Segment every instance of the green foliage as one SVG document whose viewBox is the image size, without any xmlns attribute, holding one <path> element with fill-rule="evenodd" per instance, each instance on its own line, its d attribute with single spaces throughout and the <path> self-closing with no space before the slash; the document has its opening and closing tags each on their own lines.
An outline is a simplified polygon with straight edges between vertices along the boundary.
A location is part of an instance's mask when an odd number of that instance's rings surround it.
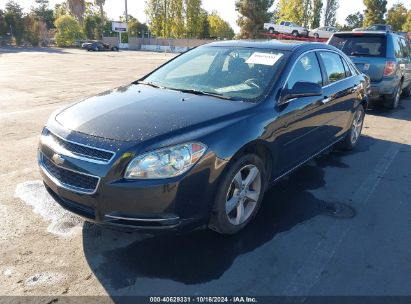
<svg viewBox="0 0 411 304">
<path fill-rule="evenodd" d="M 23 11 L 21 6 L 12 0 L 11 0 L 6 3 L 4 19 L 8 30 L 15 40 L 18 45 L 22 43 L 24 34 L 24 33 Z"/>
<path fill-rule="evenodd" d="M 406 23 L 408 12 L 406 8 L 403 3 L 397 2 L 399 3 L 394 4 L 393 7 L 388 10 L 387 21 L 387 23 L 391 25 L 392 26 L 394 31 L 401 31 L 403 27 L 404 24 Z"/>
<path fill-rule="evenodd" d="M 0 8 L 0 36 L 5 36 L 7 34 L 8 30 L 5 18 L 5 13 Z"/>
<path fill-rule="evenodd" d="M 55 6 L 53 12 L 54 20 L 55 20 L 64 15 L 65 15 L 69 14 L 69 10 L 67 2 L 61 2 L 63 3 L 57 4 Z"/>
<path fill-rule="evenodd" d="M 149 24 L 152 34 L 157 37 L 165 37 L 182 38 L 186 37 L 193 38 L 205 38 L 208 34 L 208 27 L 207 12 L 202 7 L 202 0 L 146 0 L 145 9 L 145 13 L 150 21 Z"/>
<path fill-rule="evenodd" d="M 237 23 L 241 28 L 240 38 L 254 39 L 258 37 L 260 32 L 263 28 L 264 23 L 269 21 L 272 14 L 268 12 L 275 0 L 236 0 L 235 4 L 236 6 L 236 10 L 240 15 L 239 20 L 238 18 Z"/>
<path fill-rule="evenodd" d="M 89 15 L 85 17 L 84 21 L 83 30 L 84 28 L 84 33 L 88 39 L 94 40 L 98 40 L 101 39 L 102 35 L 103 26 L 102 21 L 99 15 Z"/>
<path fill-rule="evenodd" d="M 343 30 L 352 30 L 356 28 L 361 28 L 363 27 L 364 19 L 364 15 L 360 12 L 356 12 L 358 13 L 351 14 L 347 16 L 345 20 L 347 25 L 346 24 L 346 28 Z"/>
<path fill-rule="evenodd" d="M 60 17 L 55 21 L 55 25 L 57 29 L 57 32 L 55 38 L 56 42 L 58 46 L 71 46 L 74 44 L 75 40 L 83 38 L 84 36 L 81 30 L 81 28 L 77 20 L 72 17 L 68 15 L 65 15 Z"/>
<path fill-rule="evenodd" d="M 305 0 L 280 0 L 278 5 L 279 13 L 279 21 L 289 21 L 294 22 L 299 25 L 302 25 L 304 22 L 304 18 L 306 14 L 304 10 Z"/>
<path fill-rule="evenodd" d="M 219 14 L 215 11 L 213 11 L 208 17 L 209 29 L 210 37 L 223 38 L 228 39 L 232 39 L 234 36 L 234 32 L 232 28 L 229 24 L 229 23 L 222 19 Z"/>
<path fill-rule="evenodd" d="M 26 15 L 23 19 L 24 27 L 24 33 L 23 37 L 24 41 L 28 42 L 33 46 L 38 46 L 40 42 L 40 26 L 39 22 L 34 14 L 28 14 L 30 15 Z"/>
<path fill-rule="evenodd" d="M 387 11 L 387 1 L 385 0 L 364 0 L 364 4 L 366 8 L 365 12 L 364 23 L 365 28 L 374 24 L 378 24 L 385 23 L 384 16 Z"/>
<path fill-rule="evenodd" d="M 142 37 L 146 33 L 148 32 L 148 26 L 144 23 L 140 23 L 137 19 L 132 16 L 129 16 L 128 29 L 130 36 Z"/>
<path fill-rule="evenodd" d="M 334 26 L 336 23 L 336 17 L 337 11 L 339 7 L 339 1 L 337 0 L 326 0 L 326 4 L 324 12 L 324 26 Z"/>
<path fill-rule="evenodd" d="M 321 16 L 323 5 L 323 1 L 321 0 L 313 0 L 313 5 L 311 17 L 311 28 L 314 29 L 320 27 L 321 20 Z"/>
<path fill-rule="evenodd" d="M 406 21 L 403 26 L 402 29 L 402 31 L 409 32 L 411 32 L 411 9 L 410 9 L 407 15 Z"/>
<path fill-rule="evenodd" d="M 47 0 L 36 0 L 37 7 L 32 7 L 32 12 L 35 16 L 35 17 L 38 21 L 42 21 L 46 24 L 48 29 L 54 28 L 54 16 L 53 12 L 54 11 L 49 8 L 49 1 Z"/>
</svg>

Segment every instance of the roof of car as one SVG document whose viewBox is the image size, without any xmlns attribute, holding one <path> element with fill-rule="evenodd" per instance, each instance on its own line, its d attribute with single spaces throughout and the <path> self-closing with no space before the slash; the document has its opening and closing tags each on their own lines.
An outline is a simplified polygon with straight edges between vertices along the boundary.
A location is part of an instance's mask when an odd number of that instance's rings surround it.
<svg viewBox="0 0 411 304">
<path fill-rule="evenodd" d="M 353 31 L 338 32 L 334 34 L 337 35 L 351 35 L 356 36 L 356 35 L 360 36 L 365 35 L 378 35 L 382 36 L 391 35 L 398 35 L 397 33 L 389 31 L 369 31 L 363 30 L 365 31 L 359 31 L 351 32 Z"/>
<path fill-rule="evenodd" d="M 302 49 L 306 50 L 322 48 L 320 49 L 334 49 L 334 47 L 327 45 L 323 43 L 310 43 L 302 42 L 298 43 L 294 42 L 280 42 L 272 40 L 250 41 L 252 40 L 233 40 L 231 41 L 223 41 L 215 42 L 205 45 L 208 46 L 233 47 L 244 47 L 260 49 L 272 49 L 282 51 L 294 51 L 298 49 Z"/>
</svg>

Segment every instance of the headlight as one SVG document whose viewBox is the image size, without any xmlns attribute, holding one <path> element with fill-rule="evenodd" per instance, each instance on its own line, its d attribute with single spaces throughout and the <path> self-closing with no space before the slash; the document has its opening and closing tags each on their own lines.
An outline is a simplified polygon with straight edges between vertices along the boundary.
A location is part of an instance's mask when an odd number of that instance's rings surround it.
<svg viewBox="0 0 411 304">
<path fill-rule="evenodd" d="M 200 143 L 188 143 L 146 153 L 133 159 L 127 168 L 125 175 L 125 179 L 162 179 L 175 177 L 183 174 L 193 167 L 203 155 L 208 147 Z"/>
</svg>

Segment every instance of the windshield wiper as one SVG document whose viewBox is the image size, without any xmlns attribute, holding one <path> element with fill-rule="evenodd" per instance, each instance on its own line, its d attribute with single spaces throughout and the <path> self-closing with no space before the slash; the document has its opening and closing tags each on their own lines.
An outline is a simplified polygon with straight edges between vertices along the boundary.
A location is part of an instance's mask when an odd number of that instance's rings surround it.
<svg viewBox="0 0 411 304">
<path fill-rule="evenodd" d="M 137 84 L 141 84 L 149 86 L 156 88 L 162 89 L 166 89 L 166 88 L 155 83 L 151 82 L 137 81 Z"/>
<path fill-rule="evenodd" d="M 178 91 L 185 93 L 197 95 L 208 96 L 214 97 L 227 100 L 233 100 L 233 98 L 220 94 L 216 93 L 203 91 L 199 90 L 187 89 L 177 89 L 169 88 L 167 89 Z"/>
</svg>

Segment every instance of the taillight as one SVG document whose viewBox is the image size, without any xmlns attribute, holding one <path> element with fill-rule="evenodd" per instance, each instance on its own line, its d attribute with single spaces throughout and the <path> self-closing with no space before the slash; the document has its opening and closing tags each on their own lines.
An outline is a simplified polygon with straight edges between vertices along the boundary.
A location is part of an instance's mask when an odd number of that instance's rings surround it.
<svg viewBox="0 0 411 304">
<path fill-rule="evenodd" d="M 395 72 L 396 68 L 396 63 L 391 61 L 387 61 L 385 65 L 384 72 L 384 76 L 389 76 L 393 74 Z"/>
</svg>

